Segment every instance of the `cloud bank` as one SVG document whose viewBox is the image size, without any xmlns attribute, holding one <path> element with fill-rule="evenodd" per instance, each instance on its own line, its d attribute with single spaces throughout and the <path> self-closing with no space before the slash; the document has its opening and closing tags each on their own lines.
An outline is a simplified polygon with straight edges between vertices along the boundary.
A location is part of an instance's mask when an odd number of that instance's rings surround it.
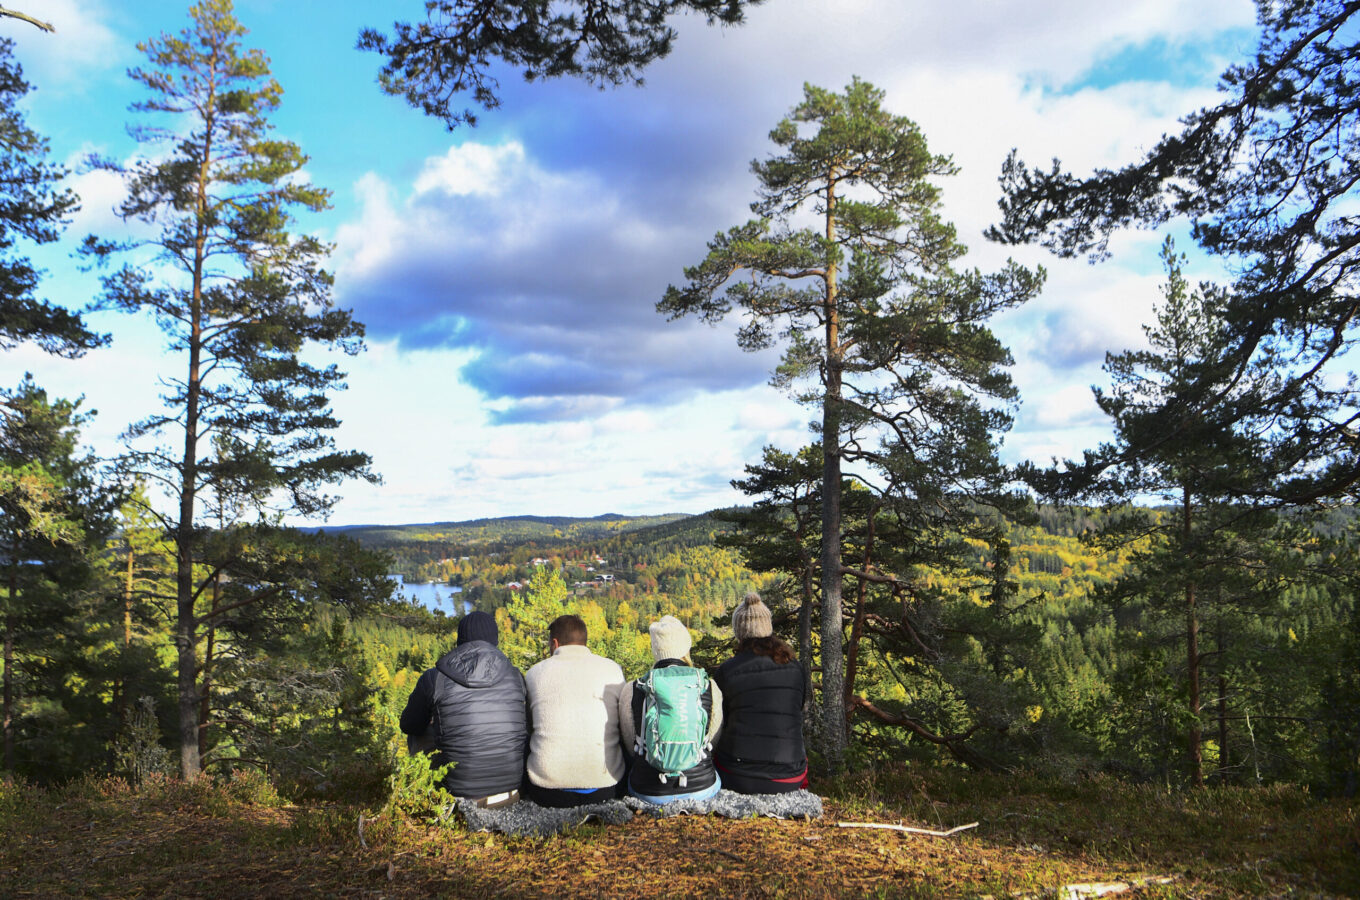
<svg viewBox="0 0 1360 900">
<path fill-rule="evenodd" d="M 669 280 L 680 280 L 686 256 L 704 245 L 696 224 L 649 215 L 645 197 L 627 195 L 596 172 L 546 170 L 516 140 L 493 146 L 467 141 L 426 162 L 404 196 L 380 176 L 369 174 L 358 185 L 362 216 L 338 231 L 338 296 L 379 339 L 394 337 L 405 349 L 451 348 L 476 350 L 478 355 L 461 369 L 461 378 L 492 401 L 498 422 L 586 419 L 631 402 L 671 403 L 699 391 L 732 389 L 762 382 L 767 376 L 770 358 L 736 351 L 730 332 L 693 322 L 667 323 L 654 310 Z"/>
</svg>

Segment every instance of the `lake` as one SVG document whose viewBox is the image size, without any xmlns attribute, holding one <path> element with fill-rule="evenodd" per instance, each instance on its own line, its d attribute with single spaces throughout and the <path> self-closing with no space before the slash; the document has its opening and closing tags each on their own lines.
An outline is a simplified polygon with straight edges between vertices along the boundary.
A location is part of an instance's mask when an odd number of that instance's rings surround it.
<svg viewBox="0 0 1360 900">
<path fill-rule="evenodd" d="M 441 610 L 450 615 L 462 615 L 468 610 L 468 604 L 455 596 L 462 592 L 462 588 L 441 583 L 407 583 L 399 573 L 388 576 L 398 585 L 397 594 L 406 597 L 419 604 L 433 610 Z"/>
</svg>

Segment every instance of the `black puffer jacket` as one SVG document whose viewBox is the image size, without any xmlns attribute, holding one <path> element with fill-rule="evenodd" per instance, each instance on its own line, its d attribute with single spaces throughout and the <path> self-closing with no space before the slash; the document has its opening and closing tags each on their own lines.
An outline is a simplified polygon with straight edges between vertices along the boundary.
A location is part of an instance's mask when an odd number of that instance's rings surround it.
<svg viewBox="0 0 1360 900">
<path fill-rule="evenodd" d="M 452 761 L 456 763 L 444 784 L 454 796 L 481 798 L 518 788 L 523 774 L 527 733 L 524 677 L 495 646 L 484 641 L 470 641 L 448 653 L 420 678 L 401 717 L 402 732 L 418 736 L 431 726 L 436 737 L 436 765 Z"/>
<path fill-rule="evenodd" d="M 798 775 L 806 769 L 806 757 L 801 727 L 805 694 L 803 669 L 796 660 L 780 665 L 768 657 L 743 651 L 720 665 L 713 676 L 723 695 L 724 725 L 715 746 L 715 758 L 723 769 L 751 777 L 764 778 L 782 778 Z"/>
</svg>

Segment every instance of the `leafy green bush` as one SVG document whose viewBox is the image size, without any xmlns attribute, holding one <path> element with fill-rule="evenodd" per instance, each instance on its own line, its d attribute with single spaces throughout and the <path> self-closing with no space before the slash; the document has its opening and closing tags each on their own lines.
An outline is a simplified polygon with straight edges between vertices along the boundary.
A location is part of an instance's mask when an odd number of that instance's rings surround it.
<svg viewBox="0 0 1360 900">
<path fill-rule="evenodd" d="M 139 786 L 152 776 L 168 774 L 171 770 L 171 760 L 168 750 L 160 743 L 161 735 L 160 726 L 156 715 L 154 698 L 144 695 L 137 701 L 123 733 L 116 738 L 113 749 L 118 772 L 126 776 L 132 785 Z"/>
<path fill-rule="evenodd" d="M 278 807 L 283 805 L 284 801 L 270 777 L 256 769 L 248 767 L 242 767 L 231 771 L 223 786 L 224 793 L 233 800 L 245 804 L 266 807 Z"/>
<path fill-rule="evenodd" d="M 415 818 L 430 824 L 446 826 L 451 823 L 456 798 L 444 789 L 443 781 L 455 764 L 451 762 L 440 767 L 431 767 L 431 757 L 424 753 L 400 757 L 388 779 L 388 799 L 383 811 L 384 816 L 396 818 Z"/>
</svg>

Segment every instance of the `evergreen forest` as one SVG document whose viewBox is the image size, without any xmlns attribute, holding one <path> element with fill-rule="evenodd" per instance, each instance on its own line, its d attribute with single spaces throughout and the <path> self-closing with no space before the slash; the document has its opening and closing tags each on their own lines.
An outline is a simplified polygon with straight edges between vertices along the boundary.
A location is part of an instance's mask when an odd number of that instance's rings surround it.
<svg viewBox="0 0 1360 900">
<path fill-rule="evenodd" d="M 568 611 L 586 619 L 592 648 L 617 660 L 633 678 L 651 666 L 647 623 L 674 614 L 696 634 L 695 660 L 713 667 L 730 653 L 730 613 L 747 591 L 758 590 L 774 608 L 777 631 L 797 645 L 800 587 L 784 573 L 753 569 L 740 525 L 754 510 L 743 507 L 690 516 L 478 520 L 465 523 L 233 535 L 232 553 L 251 556 L 262 571 L 289 556 L 344 578 L 325 586 L 275 580 L 296 597 L 265 612 L 245 605 L 222 615 L 205 639 L 200 734 L 209 772 L 255 767 L 300 796 L 374 789 L 403 751 L 395 723 L 418 676 L 449 648 L 462 610 L 482 609 L 498 619 L 502 648 L 523 670 L 545 655 L 547 622 Z M 1176 510 L 1040 505 L 1027 523 L 1004 522 L 1008 628 L 1024 637 L 1011 665 L 992 665 L 980 627 L 944 672 L 969 671 L 968 695 L 894 643 L 886 624 L 864 628 L 850 722 L 851 770 L 897 761 L 1064 775 L 1108 773 L 1180 788 L 1194 777 L 1185 747 L 1187 682 L 1183 619 L 1124 591 L 1154 543 L 1104 548 L 1098 537 L 1130 513 L 1166 521 Z M 47 602 L 12 613 L 9 771 L 42 782 L 59 782 L 97 770 L 139 779 L 171 768 L 168 747 L 174 728 L 174 644 L 157 594 L 169 594 L 171 555 L 152 529 L 137 529 L 125 508 L 78 575 L 84 587 L 57 602 L 61 581 L 18 581 Z M 1353 724 L 1335 704 L 1353 645 L 1352 598 L 1338 568 L 1356 517 L 1346 510 L 1311 526 L 1308 570 L 1247 611 L 1211 594 L 1201 615 L 1206 698 L 1201 723 L 1204 776 L 1221 784 L 1299 783 L 1342 792 L 1353 774 L 1333 742 Z M 970 560 L 988 581 L 944 571 L 925 573 L 922 586 L 957 597 L 979 617 L 989 609 L 995 551 L 974 542 Z M 446 586 L 447 603 L 431 609 L 405 598 L 391 575 Z M 218 587 L 219 609 L 247 588 L 235 579 Z"/>
</svg>

